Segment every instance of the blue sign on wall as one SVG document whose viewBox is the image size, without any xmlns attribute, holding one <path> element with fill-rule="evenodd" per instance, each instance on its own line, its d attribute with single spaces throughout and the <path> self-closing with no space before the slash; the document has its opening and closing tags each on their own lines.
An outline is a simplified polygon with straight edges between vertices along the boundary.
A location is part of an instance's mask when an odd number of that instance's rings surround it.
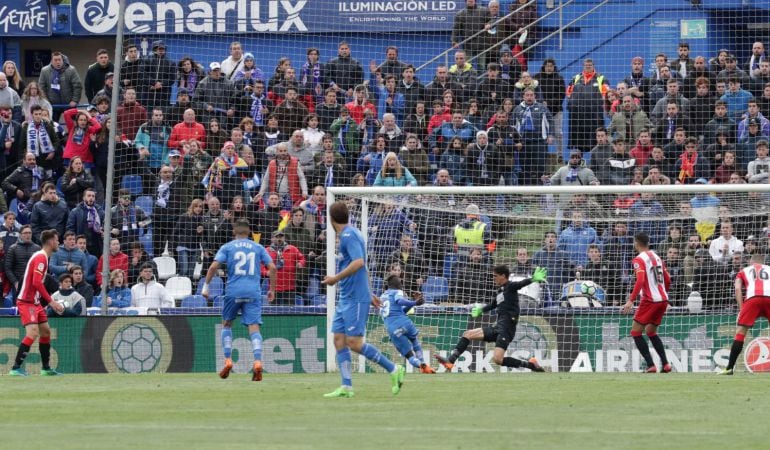
<svg viewBox="0 0 770 450">
<path fill-rule="evenodd" d="M 213 33 L 237 33 L 362 32 L 385 31 L 389 32 L 450 30 L 455 14 L 465 7 L 465 0 L 259 0 L 133 0 L 127 4 L 125 17 L 126 31 L 132 33 L 166 34 Z M 76 35 L 114 34 L 117 21 L 119 0 L 72 0 L 72 33 Z"/>
<path fill-rule="evenodd" d="M 46 0 L 0 0 L 0 35 L 5 36 L 51 36 L 49 7 Z"/>
</svg>

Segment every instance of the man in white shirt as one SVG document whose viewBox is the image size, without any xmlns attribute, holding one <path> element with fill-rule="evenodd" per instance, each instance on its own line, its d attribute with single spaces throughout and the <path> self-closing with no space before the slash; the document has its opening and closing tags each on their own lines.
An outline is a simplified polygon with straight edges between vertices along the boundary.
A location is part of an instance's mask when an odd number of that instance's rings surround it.
<svg viewBox="0 0 770 450">
<path fill-rule="evenodd" d="M 734 253 L 737 252 L 743 252 L 744 250 L 743 242 L 734 236 L 733 235 L 733 227 L 730 222 L 722 221 L 720 229 L 721 235 L 719 238 L 712 240 L 711 244 L 709 248 L 709 253 L 714 261 L 721 264 L 726 264 L 730 262 Z"/>
<path fill-rule="evenodd" d="M 244 60 L 243 55 L 243 51 L 240 42 L 235 41 L 230 44 L 230 56 L 221 62 L 221 68 L 222 74 L 227 80 L 232 80 L 238 70 L 242 69 Z"/>
<path fill-rule="evenodd" d="M 138 283 L 131 288 L 131 307 L 156 308 L 168 308 L 175 307 L 175 303 L 173 298 L 166 290 L 164 286 L 154 280 L 154 273 L 152 263 L 146 262 L 141 266 Z"/>
</svg>

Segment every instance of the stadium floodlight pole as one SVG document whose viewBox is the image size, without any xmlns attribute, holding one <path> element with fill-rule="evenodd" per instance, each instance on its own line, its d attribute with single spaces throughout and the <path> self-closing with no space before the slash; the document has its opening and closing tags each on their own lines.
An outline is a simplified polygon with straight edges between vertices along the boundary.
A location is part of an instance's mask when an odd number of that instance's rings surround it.
<svg viewBox="0 0 770 450">
<path fill-rule="evenodd" d="M 105 217 L 103 231 L 103 248 L 102 253 L 103 259 L 101 295 L 102 299 L 101 306 L 102 314 L 106 314 L 108 305 L 106 299 L 109 282 L 103 282 L 110 279 L 110 246 L 112 222 L 111 212 L 112 206 L 113 186 L 117 123 L 117 109 L 120 87 L 113 89 L 111 100 L 112 109 L 110 114 L 111 126 L 109 131 L 108 152 L 108 164 L 106 177 L 105 198 Z M 123 54 L 124 19 L 127 0 L 119 0 L 119 5 L 116 35 L 114 70 L 114 79 L 120 80 Z"/>
</svg>

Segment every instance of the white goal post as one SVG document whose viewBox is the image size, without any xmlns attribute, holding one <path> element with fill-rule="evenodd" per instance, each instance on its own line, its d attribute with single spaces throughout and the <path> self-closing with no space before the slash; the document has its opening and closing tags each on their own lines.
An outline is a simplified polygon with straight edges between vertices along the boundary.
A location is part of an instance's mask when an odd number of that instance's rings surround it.
<svg viewBox="0 0 770 450">
<path fill-rule="evenodd" d="M 378 207 L 389 204 L 409 222 L 402 234 L 413 235 L 413 248 L 423 264 L 419 282 L 410 289 L 422 291 L 427 303 L 417 309 L 413 319 L 422 331 L 425 351 L 449 351 L 470 322 L 466 315 L 471 303 L 487 303 L 495 297 L 481 294 L 475 281 L 486 282 L 493 264 L 506 264 L 512 269 L 512 280 L 529 276 L 513 269 L 527 265 L 516 258 L 525 252 L 530 261 L 537 258 L 549 231 L 555 234 L 557 253 L 569 259 L 562 281 L 548 279 L 548 287 L 528 293 L 520 290 L 523 316 L 518 330 L 522 340 L 508 350 L 536 355 L 557 370 L 632 370 L 638 366 L 638 353 L 623 342 L 627 317 L 620 317 L 618 305 L 633 284 L 633 274 L 622 271 L 634 255 L 617 245 L 615 230 L 628 230 L 623 242 L 641 230 L 653 235 L 653 247 L 664 260 L 677 257 L 673 247 L 681 249 L 677 266 L 678 285 L 660 333 L 679 371 L 711 370 L 722 363 L 725 345 L 720 339 L 732 338 L 735 309 L 731 291 L 712 292 L 714 280 L 731 282 L 730 271 L 747 261 L 748 253 L 767 252 L 768 215 L 770 184 L 698 184 L 690 185 L 567 186 L 417 187 L 329 187 L 326 204 L 349 199 L 354 225 L 362 230 L 367 242 L 370 273 L 374 294 L 382 293 L 382 275 L 390 270 L 390 245 L 399 245 L 393 234 L 383 237 Z M 434 220 L 464 221 L 476 204 L 481 221 L 489 225 L 491 246 L 486 241 L 480 250 L 484 271 L 469 273 L 455 273 L 475 266 L 461 262 L 467 256 L 445 232 L 430 231 Z M 717 259 L 709 252 L 729 222 L 733 233 L 746 247 Z M 382 339 L 376 343 L 399 359 L 383 332 L 381 319 L 372 313 L 367 328 L 368 339 Z M 609 271 L 616 279 L 598 279 L 590 258 L 582 256 L 595 245 L 604 260 L 611 261 Z M 490 368 L 483 348 L 467 354 L 465 370 L 486 371 Z M 327 229 L 327 274 L 334 274 L 336 265 L 335 232 L 330 225 Z M 335 313 L 336 286 L 327 287 L 327 330 Z M 327 371 L 336 371 L 333 335 L 327 335 Z M 430 255 L 432 242 L 450 243 L 438 257 Z M 584 280 L 597 282 L 600 293 L 595 295 L 593 287 L 580 292 Z M 568 322 L 572 338 L 562 336 L 564 324 Z M 692 273 L 681 270 L 685 257 Z M 550 342 L 547 333 L 560 335 Z M 592 240 L 582 238 L 583 227 L 587 233 Z M 362 359 L 357 370 L 365 371 Z M 464 283 L 453 281 L 453 277 L 462 278 Z"/>
</svg>

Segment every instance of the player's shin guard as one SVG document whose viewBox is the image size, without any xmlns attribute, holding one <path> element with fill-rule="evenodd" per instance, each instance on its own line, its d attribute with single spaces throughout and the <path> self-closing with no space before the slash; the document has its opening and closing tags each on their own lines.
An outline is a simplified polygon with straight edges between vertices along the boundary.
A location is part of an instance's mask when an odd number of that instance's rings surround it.
<svg viewBox="0 0 770 450">
<path fill-rule="evenodd" d="M 39 350 L 41 358 L 42 368 L 44 370 L 50 370 L 50 347 L 51 349 L 50 340 L 50 336 L 46 337 L 40 337 L 39 342 Z"/>
<path fill-rule="evenodd" d="M 726 369 L 730 370 L 734 368 L 738 357 L 742 350 L 744 345 L 745 335 L 743 334 L 736 334 L 730 350 L 729 361 Z"/>
<path fill-rule="evenodd" d="M 661 361 L 661 365 L 664 366 L 668 364 L 668 362 L 664 347 L 661 338 L 656 334 L 647 334 L 648 337 L 652 345 L 656 352 L 659 356 Z"/>
<path fill-rule="evenodd" d="M 648 345 L 641 332 L 632 331 L 631 335 L 633 338 L 636 346 L 646 363 L 648 368 L 654 366 L 654 362 L 651 356 L 650 350 Z"/>
<path fill-rule="evenodd" d="M 449 356 L 448 358 L 449 362 L 454 363 L 458 359 L 460 355 L 465 352 L 470 343 L 470 340 L 464 337 L 461 337 L 458 342 L 455 348 Z"/>
<path fill-rule="evenodd" d="M 342 380 L 342 386 L 352 387 L 352 384 L 351 352 L 347 347 L 337 351 L 336 357 Z"/>
<path fill-rule="evenodd" d="M 232 332 L 231 328 L 224 327 L 221 331 L 221 341 L 223 352 L 225 358 L 231 358 L 232 350 Z"/>
<path fill-rule="evenodd" d="M 413 341 L 413 350 L 416 357 L 420 362 L 425 362 L 421 345 L 418 341 Z"/>
<path fill-rule="evenodd" d="M 262 336 L 260 332 L 255 332 L 250 334 L 250 338 L 252 346 L 253 354 L 255 361 L 261 361 L 262 355 Z"/>
<path fill-rule="evenodd" d="M 364 343 L 361 349 L 361 354 L 365 356 L 369 360 L 373 362 L 378 364 L 385 369 L 388 373 L 392 373 L 394 371 L 395 367 L 394 363 L 392 362 L 386 357 L 375 347 L 367 343 Z"/>
<path fill-rule="evenodd" d="M 409 362 L 412 366 L 416 368 L 420 368 L 422 361 L 416 357 L 414 351 L 410 351 L 406 353 L 408 354 L 403 355 Z"/>
<path fill-rule="evenodd" d="M 22 365 L 30 350 L 30 348 L 34 341 L 32 338 L 25 336 L 22 341 L 20 345 L 15 358 L 14 363 L 13 369 L 19 369 Z"/>
</svg>

